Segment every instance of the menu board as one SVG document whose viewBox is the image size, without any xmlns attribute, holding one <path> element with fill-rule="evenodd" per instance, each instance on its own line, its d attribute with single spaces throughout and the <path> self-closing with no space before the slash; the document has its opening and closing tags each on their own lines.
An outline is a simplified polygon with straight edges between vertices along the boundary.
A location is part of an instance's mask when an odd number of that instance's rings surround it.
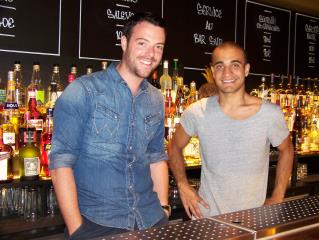
<svg viewBox="0 0 319 240">
<path fill-rule="evenodd" d="M 170 1 L 166 0 L 164 4 L 164 18 L 168 23 L 168 34 L 167 45 L 170 47 L 169 52 L 170 56 L 178 56 L 183 58 L 184 62 L 184 69 L 190 69 L 201 70 L 211 62 L 211 53 L 214 48 L 225 41 L 236 41 L 237 13 L 237 0 L 216 0 L 212 1 L 208 0 L 192 0 L 184 1 L 182 5 L 177 1 Z"/>
<path fill-rule="evenodd" d="M 61 0 L 34 0 L 30 1 L 22 0 L 0 0 L 0 51 L 49 55 L 60 55 L 61 11 Z"/>
<path fill-rule="evenodd" d="M 251 67 L 251 74 L 266 75 L 273 72 L 277 74 L 289 74 L 289 59 L 290 37 L 290 31 L 291 11 L 246 0 L 245 14 L 244 39 L 244 46 L 246 50 Z"/>
<path fill-rule="evenodd" d="M 297 13 L 296 12 L 295 21 L 295 26 L 294 62 L 294 75 L 302 76 L 303 77 L 318 76 L 319 72 L 319 18 L 317 18 Z"/>
<path fill-rule="evenodd" d="M 122 52 L 120 44 L 120 40 L 122 35 L 122 29 L 127 20 L 133 15 L 138 12 L 149 11 L 159 16 L 162 16 L 162 0 L 84 0 L 80 0 L 80 26 L 79 49 L 79 59 L 93 59 L 118 60 L 121 58 Z"/>
</svg>

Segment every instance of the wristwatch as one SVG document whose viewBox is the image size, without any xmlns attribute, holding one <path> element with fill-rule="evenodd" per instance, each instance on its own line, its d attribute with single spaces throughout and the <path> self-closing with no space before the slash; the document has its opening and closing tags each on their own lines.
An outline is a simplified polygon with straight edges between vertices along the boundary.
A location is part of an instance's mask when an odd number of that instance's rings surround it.
<svg viewBox="0 0 319 240">
<path fill-rule="evenodd" d="M 168 216 L 172 215 L 171 214 L 171 206 L 169 205 L 162 205 L 163 210 L 166 210 L 168 212 Z"/>
</svg>

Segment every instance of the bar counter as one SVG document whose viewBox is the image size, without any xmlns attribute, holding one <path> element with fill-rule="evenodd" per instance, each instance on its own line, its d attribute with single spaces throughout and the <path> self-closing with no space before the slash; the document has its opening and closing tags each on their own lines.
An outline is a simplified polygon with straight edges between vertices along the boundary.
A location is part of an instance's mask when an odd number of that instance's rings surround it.
<svg viewBox="0 0 319 240">
<path fill-rule="evenodd" d="M 215 216 L 213 217 L 173 224 L 157 228 L 153 228 L 105 237 L 96 238 L 93 240 L 144 240 L 148 239 L 155 240 L 164 240 L 169 239 L 180 240 L 184 239 L 189 240 L 212 240 L 216 239 L 247 240 L 259 239 L 294 240 L 298 239 L 307 240 L 319 239 L 319 196 L 311 196 L 300 199 L 284 202 L 279 204 L 271 205 Z"/>
</svg>

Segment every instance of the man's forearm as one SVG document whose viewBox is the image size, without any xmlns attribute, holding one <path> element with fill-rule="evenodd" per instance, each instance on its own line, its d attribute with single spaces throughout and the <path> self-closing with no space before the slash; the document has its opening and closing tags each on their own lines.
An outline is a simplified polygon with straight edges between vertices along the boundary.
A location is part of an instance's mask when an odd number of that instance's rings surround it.
<svg viewBox="0 0 319 240">
<path fill-rule="evenodd" d="M 293 159 L 294 155 L 293 148 L 291 144 L 288 144 L 287 148 L 282 151 L 280 151 L 279 156 L 276 172 L 275 187 L 272 194 L 272 198 L 279 199 L 283 200 L 285 193 L 288 183 L 288 181 L 292 171 Z"/>
<path fill-rule="evenodd" d="M 154 186 L 154 190 L 157 194 L 160 201 L 161 205 L 168 205 L 168 190 L 169 186 L 168 179 L 168 167 L 166 161 L 162 161 L 160 162 L 154 163 L 150 165 L 152 181 Z"/>
<path fill-rule="evenodd" d="M 71 234 L 81 225 L 82 221 L 78 204 L 75 180 L 74 179 L 73 170 L 70 168 L 56 168 L 58 169 L 51 170 L 51 174 L 52 180 L 56 194 L 60 209 L 69 232 Z"/>
</svg>

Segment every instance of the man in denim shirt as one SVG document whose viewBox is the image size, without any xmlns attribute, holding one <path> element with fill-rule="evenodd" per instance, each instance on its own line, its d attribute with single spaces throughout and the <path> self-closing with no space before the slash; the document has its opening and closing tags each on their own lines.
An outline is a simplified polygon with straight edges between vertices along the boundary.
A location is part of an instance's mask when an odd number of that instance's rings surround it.
<svg viewBox="0 0 319 240">
<path fill-rule="evenodd" d="M 163 148 L 164 128 L 164 119 L 163 98 L 159 91 L 148 83 L 146 79 L 158 65 L 162 57 L 166 34 L 163 20 L 148 13 L 141 13 L 132 17 L 123 29 L 121 44 L 123 52 L 122 60 L 117 64 L 111 64 L 108 69 L 81 77 L 72 83 L 57 100 L 54 116 L 55 125 L 50 158 L 50 166 L 52 179 L 61 211 L 67 227 L 66 235 L 70 239 L 88 239 L 94 237 L 118 233 L 136 229 L 143 229 L 168 223 L 168 179 L 167 156 Z"/>
</svg>

